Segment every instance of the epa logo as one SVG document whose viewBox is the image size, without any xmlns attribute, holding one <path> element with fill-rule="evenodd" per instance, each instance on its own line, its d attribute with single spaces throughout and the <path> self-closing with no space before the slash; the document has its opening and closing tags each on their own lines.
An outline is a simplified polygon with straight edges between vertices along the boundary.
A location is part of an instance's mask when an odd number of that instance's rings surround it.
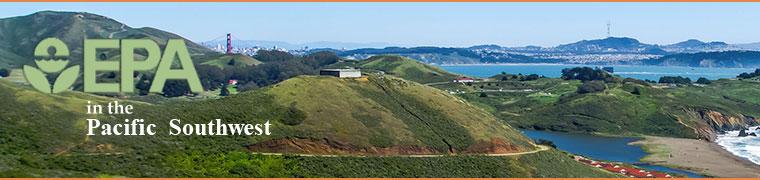
<svg viewBox="0 0 760 180">
<path fill-rule="evenodd" d="M 118 92 L 129 93 L 135 93 L 133 73 L 137 71 L 154 71 L 154 77 L 149 92 L 161 92 L 167 80 L 186 80 L 192 92 L 202 92 L 201 84 L 183 39 L 171 39 L 167 41 L 163 54 L 158 44 L 151 40 L 147 39 L 84 39 L 83 78 L 84 92 L 91 92 L 114 93 Z M 80 66 L 76 64 L 68 68 L 70 52 L 66 44 L 58 38 L 47 38 L 38 43 L 34 51 L 36 68 L 25 64 L 23 70 L 25 78 L 37 90 L 47 93 L 58 93 L 69 89 L 77 80 L 79 76 Z M 96 56 L 98 50 L 120 50 L 122 58 L 118 61 L 98 60 Z M 119 72 L 121 76 L 120 82 L 112 83 L 97 82 L 97 72 Z M 136 49 L 147 53 L 140 60 L 135 58 Z M 59 74 L 51 84 L 48 78 L 49 74 Z M 175 59 L 180 61 L 174 64 Z"/>
<path fill-rule="evenodd" d="M 68 58 L 69 54 L 69 49 L 61 40 L 53 38 L 49 38 L 39 42 L 34 51 L 35 58 L 41 58 L 39 59 L 35 59 L 35 63 L 39 69 L 33 67 L 28 65 L 23 65 L 23 72 L 28 82 L 37 90 L 47 93 L 57 93 L 68 89 L 73 85 L 77 78 L 79 73 L 79 66 L 77 65 L 64 69 L 69 62 Z M 52 86 L 49 84 L 46 73 L 60 73 Z M 52 55 L 48 50 L 52 48 L 53 50 Z"/>
</svg>

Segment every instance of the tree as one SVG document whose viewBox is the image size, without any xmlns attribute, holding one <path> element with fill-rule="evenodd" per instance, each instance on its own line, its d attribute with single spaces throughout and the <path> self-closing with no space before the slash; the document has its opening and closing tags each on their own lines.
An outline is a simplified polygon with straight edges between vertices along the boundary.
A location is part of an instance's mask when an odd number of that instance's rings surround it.
<svg viewBox="0 0 760 180">
<path fill-rule="evenodd" d="M 488 97 L 488 96 L 485 92 L 481 92 L 479 96 L 480 97 Z"/>
<path fill-rule="evenodd" d="M 522 79 L 522 81 L 529 81 L 536 80 L 540 78 L 540 76 L 536 74 L 529 74 L 531 75 L 524 76 Z"/>
<path fill-rule="evenodd" d="M 760 68 L 756 69 L 754 72 L 746 73 L 742 73 L 738 76 L 737 77 L 742 79 L 746 79 L 755 77 L 759 77 L 760 75 Z"/>
<path fill-rule="evenodd" d="M 549 140 L 543 139 L 538 139 L 536 143 L 540 145 L 543 145 L 548 146 L 553 148 L 557 148 L 557 147 L 554 142 Z"/>
<path fill-rule="evenodd" d="M 664 76 L 659 79 L 659 83 L 679 84 L 690 84 L 692 83 L 691 79 L 687 77 L 675 76 Z"/>
<path fill-rule="evenodd" d="M 225 84 L 228 77 L 223 70 L 215 66 L 207 65 L 199 65 L 195 67 L 202 85 L 205 90 L 213 90 L 217 89 L 220 85 Z"/>
<path fill-rule="evenodd" d="M 224 84 L 221 88 L 220 96 L 229 96 L 230 93 L 228 89 L 228 85 L 226 84 Z"/>
<path fill-rule="evenodd" d="M 573 68 L 566 68 L 562 70 L 562 74 L 561 78 L 567 80 L 580 80 L 584 82 L 588 81 L 601 80 L 608 82 L 612 81 L 614 78 L 605 71 L 601 69 L 596 68 L 584 67 L 575 67 Z"/>
<path fill-rule="evenodd" d="M 175 97 L 182 96 L 191 92 L 188 83 L 184 80 L 167 80 L 165 83 L 164 87 L 162 93 L 163 91 L 164 96 L 169 97 Z"/>
<path fill-rule="evenodd" d="M 707 85 L 705 84 L 710 84 L 711 82 L 711 81 L 703 77 L 701 77 L 695 82 L 698 84 L 703 84 Z"/>
<path fill-rule="evenodd" d="M 295 58 L 293 55 L 286 52 L 275 50 L 259 50 L 254 57 L 256 59 L 263 62 L 269 62 L 286 61 L 291 60 Z"/>
<path fill-rule="evenodd" d="M 341 58 L 334 53 L 335 52 L 325 51 L 322 51 L 314 53 L 304 56 L 304 63 L 314 68 L 318 68 L 327 65 L 337 63 L 340 59 Z"/>
<path fill-rule="evenodd" d="M 606 89 L 606 85 L 601 81 L 587 81 L 589 82 L 585 82 L 577 88 L 576 92 L 580 94 L 590 93 L 601 92 L 605 90 Z"/>
<path fill-rule="evenodd" d="M 136 89 L 138 89 L 138 94 L 142 96 L 147 95 L 149 94 L 149 90 L 151 86 L 151 77 L 147 74 L 143 74 L 138 81 L 136 85 Z"/>
<path fill-rule="evenodd" d="M 5 68 L 1 68 L 0 71 L 0 77 L 8 77 L 10 75 L 11 71 L 11 70 Z"/>
</svg>

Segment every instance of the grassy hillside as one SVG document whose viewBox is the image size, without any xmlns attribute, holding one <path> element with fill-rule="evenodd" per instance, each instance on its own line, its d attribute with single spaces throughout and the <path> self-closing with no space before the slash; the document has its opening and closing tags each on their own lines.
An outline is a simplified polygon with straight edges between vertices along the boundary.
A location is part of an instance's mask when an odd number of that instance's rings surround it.
<svg viewBox="0 0 760 180">
<path fill-rule="evenodd" d="M 86 101 L 101 104 L 114 100 L 77 92 L 49 95 L 0 79 L 0 101 L 9 106 L 0 110 L 0 177 L 94 177 L 351 177 L 404 177 L 411 176 L 434 177 L 578 177 L 613 176 L 573 161 L 567 156 L 552 150 L 533 154 L 505 157 L 480 157 L 476 156 L 429 158 L 394 157 L 382 158 L 350 158 L 272 156 L 254 155 L 246 152 L 250 150 L 262 151 L 337 154 L 381 154 L 458 153 L 518 152 L 535 149 L 531 143 L 511 127 L 500 122 L 488 113 L 473 107 L 457 98 L 427 86 L 387 76 L 373 76 L 366 79 L 348 79 L 302 76 L 256 91 L 242 93 L 221 99 L 165 103 L 158 105 L 121 100 L 122 104 L 135 105 L 134 115 L 86 115 L 85 108 Z M 218 117 L 226 123 L 262 123 L 268 120 L 272 123 L 272 136 L 169 136 L 168 120 L 178 118 L 184 123 L 206 123 Z M 86 136 L 86 118 L 98 118 L 104 123 L 119 123 L 126 119 L 139 118 L 156 125 L 156 136 Z M 405 169 L 407 173 L 400 173 L 392 168 Z M 504 171 L 483 171 L 490 168 Z M 381 164 L 384 169 L 374 169 Z"/>
<path fill-rule="evenodd" d="M 505 124 L 499 122 L 489 114 L 439 90 L 412 82 L 387 76 L 371 76 L 367 79 L 340 79 L 332 77 L 309 77 L 305 76 L 290 79 L 276 85 L 265 91 L 266 94 L 272 95 L 281 106 L 292 106 L 305 112 L 304 122 L 293 128 L 307 131 L 302 133 L 315 138 L 324 138 L 348 144 L 353 147 L 342 147 L 347 148 L 371 149 L 373 147 L 381 148 L 378 153 L 385 153 L 399 151 L 416 154 L 432 151 L 437 153 L 458 152 L 516 151 L 532 149 L 532 145 L 528 144 L 528 140 L 517 131 Z"/>
<path fill-rule="evenodd" d="M 300 170 L 305 174 L 315 177 L 460 177 L 484 178 L 501 177 L 533 177 L 537 178 L 550 177 L 561 177 L 565 178 L 576 177 L 621 177 L 598 168 L 594 168 L 571 159 L 568 154 L 555 150 L 551 150 L 538 153 L 525 155 L 504 157 L 470 156 L 434 157 L 426 158 L 392 157 L 375 157 L 365 158 L 345 157 L 335 158 L 313 157 L 298 157 Z"/>
<path fill-rule="evenodd" d="M 224 69 L 222 68 L 229 67 L 240 67 L 253 65 L 257 65 L 263 63 L 251 57 L 246 55 L 238 54 L 229 55 L 223 54 L 225 55 L 215 55 L 215 57 L 210 57 L 204 62 L 200 64 L 203 64 L 210 65 L 218 67 Z"/>
<path fill-rule="evenodd" d="M 0 19 L 0 55 L 0 67 L 20 67 L 21 65 L 33 63 L 33 52 L 38 42 L 46 38 L 55 37 L 64 41 L 68 46 L 72 54 L 71 58 L 74 64 L 80 64 L 82 59 L 82 51 L 83 39 L 87 38 L 98 39 L 108 38 L 119 39 L 151 39 L 157 42 L 163 48 L 168 39 L 177 39 L 182 37 L 171 33 L 152 28 L 132 28 L 113 19 L 106 17 L 94 14 L 79 12 L 65 12 L 44 11 L 24 16 L 12 17 Z M 193 41 L 185 40 L 191 55 L 214 54 L 215 52 L 192 42 Z M 118 57 L 118 50 L 114 50 L 105 52 L 109 58 Z"/>
<path fill-rule="evenodd" d="M 373 56 L 365 60 L 359 62 L 358 67 L 364 69 L 369 69 L 382 71 L 388 74 L 403 78 L 409 80 L 421 83 L 444 82 L 451 81 L 460 76 L 446 71 L 434 66 L 428 65 L 417 61 L 417 60 L 395 55 L 379 55 L 377 56 Z"/>
<path fill-rule="evenodd" d="M 559 131 L 584 132 L 595 132 L 613 134 L 626 134 L 630 135 L 641 134 L 665 136 L 712 139 L 716 133 L 722 130 L 738 129 L 747 125 L 758 123 L 760 103 L 757 98 L 760 93 L 760 83 L 755 81 L 719 80 L 705 86 L 686 85 L 675 87 L 642 85 L 634 83 L 606 83 L 607 89 L 599 93 L 580 94 L 575 91 L 581 82 L 556 79 L 540 79 L 535 81 L 502 81 L 475 83 L 471 86 L 460 84 L 438 85 L 439 88 L 453 91 L 458 90 L 468 92 L 460 95 L 466 99 L 485 108 L 507 122 L 522 128 Z M 478 92 L 482 89 L 491 90 L 482 95 Z"/>
</svg>

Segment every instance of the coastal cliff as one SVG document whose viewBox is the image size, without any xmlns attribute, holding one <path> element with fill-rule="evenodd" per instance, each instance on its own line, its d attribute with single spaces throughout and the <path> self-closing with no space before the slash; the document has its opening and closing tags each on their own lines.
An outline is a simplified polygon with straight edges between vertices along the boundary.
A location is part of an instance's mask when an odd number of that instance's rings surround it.
<svg viewBox="0 0 760 180">
<path fill-rule="evenodd" d="M 726 131 L 740 130 L 752 126 L 756 126 L 760 124 L 760 119 L 751 116 L 740 114 L 730 114 L 708 109 L 683 109 L 686 114 L 685 118 L 689 118 L 691 120 L 696 120 L 690 122 L 696 122 L 696 126 L 691 127 L 699 137 L 701 139 L 712 141 L 716 139 L 717 135 L 725 132 Z M 684 122 L 682 118 L 678 118 L 680 122 Z"/>
</svg>

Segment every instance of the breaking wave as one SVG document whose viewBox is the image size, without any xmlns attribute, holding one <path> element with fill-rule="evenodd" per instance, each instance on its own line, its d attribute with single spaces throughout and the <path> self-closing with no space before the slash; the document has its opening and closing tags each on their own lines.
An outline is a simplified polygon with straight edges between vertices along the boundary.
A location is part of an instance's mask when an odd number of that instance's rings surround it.
<svg viewBox="0 0 760 180">
<path fill-rule="evenodd" d="M 716 142 L 725 149 L 735 155 L 749 160 L 756 164 L 760 165 L 760 137 L 754 136 L 738 137 L 740 131 L 729 131 L 724 134 L 718 135 Z M 747 131 L 747 133 L 753 132 L 757 134 L 760 134 L 759 126 L 755 127 L 749 127 L 750 131 Z"/>
</svg>

